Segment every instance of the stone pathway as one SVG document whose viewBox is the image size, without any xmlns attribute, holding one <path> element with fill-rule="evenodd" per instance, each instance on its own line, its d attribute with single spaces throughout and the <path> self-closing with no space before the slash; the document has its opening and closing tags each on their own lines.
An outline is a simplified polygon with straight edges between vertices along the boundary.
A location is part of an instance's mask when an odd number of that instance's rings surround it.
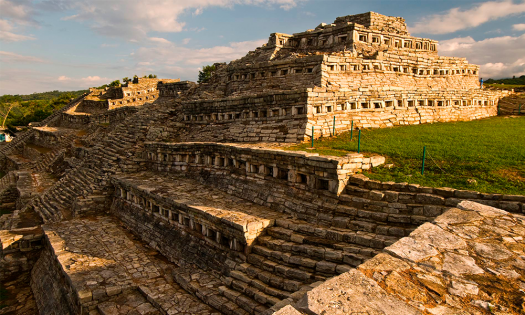
<svg viewBox="0 0 525 315">
<path fill-rule="evenodd" d="M 166 261 L 155 252 L 147 249 L 128 232 L 121 227 L 116 219 L 109 217 L 96 217 L 77 219 L 44 226 L 46 236 L 48 237 L 64 272 L 70 277 L 73 288 L 79 295 L 82 305 L 90 309 L 94 315 L 98 311 L 102 314 L 130 314 L 131 309 L 141 309 L 140 314 L 220 314 L 185 291 L 172 281 L 171 272 L 176 266 Z"/>
</svg>

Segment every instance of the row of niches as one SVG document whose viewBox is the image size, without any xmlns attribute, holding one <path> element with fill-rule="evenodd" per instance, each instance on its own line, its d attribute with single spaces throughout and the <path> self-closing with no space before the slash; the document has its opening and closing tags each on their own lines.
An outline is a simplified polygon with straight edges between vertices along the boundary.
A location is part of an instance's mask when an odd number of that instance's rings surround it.
<svg viewBox="0 0 525 315">
<path fill-rule="evenodd" d="M 409 39 L 401 37 L 392 37 L 378 34 L 374 33 L 370 33 L 358 32 L 358 41 L 374 45 L 383 45 L 390 46 L 396 48 L 401 48 L 421 50 L 430 51 L 436 51 L 436 43 L 433 41 L 427 41 L 420 39 Z"/>
<path fill-rule="evenodd" d="M 326 66 L 322 69 L 329 72 L 343 73 L 358 72 L 358 73 L 379 71 L 386 72 L 402 73 L 406 74 L 422 76 L 440 76 L 463 75 L 477 75 L 479 70 L 466 68 L 458 69 L 448 69 L 440 68 L 424 69 L 416 67 L 404 66 L 400 64 L 382 63 L 361 63 L 357 64 L 347 63 L 334 63 L 332 64 L 326 64 Z M 284 77 L 290 75 L 294 75 L 315 74 L 315 67 L 311 66 L 309 67 L 295 67 L 276 69 L 269 71 L 262 71 L 246 73 L 236 73 L 228 76 L 228 81 L 242 81 Z"/>
<path fill-rule="evenodd" d="M 496 104 L 496 100 L 449 100 L 443 99 L 439 100 L 421 99 L 393 99 L 389 100 L 374 100 L 370 101 L 366 100 L 348 101 L 342 104 L 335 105 L 313 105 L 313 114 L 321 114 L 344 111 L 369 109 L 373 110 L 396 109 L 404 109 L 418 107 L 439 107 L 437 108 L 452 107 L 485 106 L 492 106 Z"/>
<path fill-rule="evenodd" d="M 277 69 L 270 71 L 264 71 L 248 73 L 240 73 L 229 75 L 228 78 L 229 81 L 242 81 L 252 79 L 261 79 L 271 77 L 280 77 L 285 76 L 291 74 L 314 74 L 314 66 L 311 67 L 304 68 L 302 67 L 297 67 L 282 69 Z"/>
<path fill-rule="evenodd" d="M 148 152 L 147 156 L 148 160 L 176 166 L 188 166 L 205 167 L 215 169 L 225 169 L 230 171 L 239 170 L 241 174 L 252 177 L 261 178 L 268 180 L 276 180 L 283 184 L 288 184 L 305 189 L 312 189 L 337 193 L 338 185 L 338 180 L 329 179 L 316 175 L 313 166 L 311 172 L 307 172 L 303 167 L 302 171 L 297 171 L 294 166 L 290 165 L 264 164 L 259 161 L 255 163 L 250 162 L 235 156 L 229 156 L 198 154 L 184 154 L 158 153 Z"/>
<path fill-rule="evenodd" d="M 109 100 L 111 106 L 112 105 L 122 105 L 132 103 L 134 103 L 138 101 L 145 101 L 154 99 L 157 97 L 154 95 L 148 95 L 144 97 L 136 97 L 127 99 L 119 100 L 120 101 L 114 100 Z"/>
<path fill-rule="evenodd" d="M 281 35 L 276 38 L 276 44 L 285 47 L 305 49 L 312 48 L 321 48 L 329 46 L 337 45 L 352 44 L 354 41 L 354 36 L 357 42 L 365 43 L 371 45 L 380 45 L 387 46 L 398 49 L 407 49 L 437 52 L 437 47 L 435 41 L 412 37 L 396 36 L 392 34 L 384 35 L 377 32 L 371 32 L 359 31 L 354 35 L 354 31 L 350 32 L 340 32 L 339 34 L 303 35 L 290 37 Z"/>
<path fill-rule="evenodd" d="M 305 106 L 293 106 L 282 108 L 259 109 L 255 110 L 245 110 L 238 112 L 204 114 L 194 115 L 184 115 L 184 121 L 189 122 L 209 122 L 213 121 L 218 122 L 223 122 L 237 120 L 251 120 L 273 118 L 283 118 L 287 117 L 291 118 L 294 117 L 306 115 Z"/>
<path fill-rule="evenodd" d="M 165 221 L 179 229 L 183 229 L 188 232 L 192 231 L 204 236 L 211 244 L 223 248 L 225 247 L 238 252 L 243 252 L 245 245 L 235 237 L 227 236 L 217 229 L 213 229 L 207 225 L 208 223 L 198 220 L 184 212 L 171 208 L 166 208 L 160 205 L 154 200 L 139 196 L 130 191 L 121 187 L 116 189 L 116 197 L 127 203 L 132 205 L 148 214 Z"/>
<path fill-rule="evenodd" d="M 478 75 L 478 70 L 474 69 L 468 69 L 464 68 L 460 69 L 428 68 L 423 69 L 416 67 L 404 66 L 400 64 L 380 63 L 345 64 L 327 64 L 325 70 L 332 72 L 356 72 L 379 71 L 400 73 L 424 76 L 439 76 L 462 75 Z"/>
<path fill-rule="evenodd" d="M 131 97 L 129 96 L 136 95 L 147 94 L 155 92 L 157 89 L 156 87 L 152 87 L 152 88 L 146 90 L 140 91 L 129 90 L 124 93 L 125 95 L 123 96 Z"/>
</svg>

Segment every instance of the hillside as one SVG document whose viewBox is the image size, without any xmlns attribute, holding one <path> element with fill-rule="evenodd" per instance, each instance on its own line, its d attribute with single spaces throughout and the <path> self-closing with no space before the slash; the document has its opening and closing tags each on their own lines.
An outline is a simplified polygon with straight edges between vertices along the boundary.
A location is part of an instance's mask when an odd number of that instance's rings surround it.
<svg viewBox="0 0 525 315">
<path fill-rule="evenodd" d="M 26 126 L 31 122 L 35 122 L 40 121 L 51 115 L 54 111 L 59 109 L 66 105 L 71 99 L 79 96 L 88 91 L 85 90 L 73 91 L 59 91 L 58 90 L 40 93 L 35 93 L 27 95 L 4 95 L 0 97 L 0 111 L 4 112 L 9 103 L 17 102 L 19 106 L 14 107 L 7 118 L 6 125 L 9 129 L 15 126 Z"/>
</svg>

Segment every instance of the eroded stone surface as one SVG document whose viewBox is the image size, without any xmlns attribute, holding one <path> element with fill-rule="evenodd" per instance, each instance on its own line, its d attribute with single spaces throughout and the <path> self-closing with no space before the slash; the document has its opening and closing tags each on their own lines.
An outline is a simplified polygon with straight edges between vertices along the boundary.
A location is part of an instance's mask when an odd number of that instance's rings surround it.
<svg viewBox="0 0 525 315">
<path fill-rule="evenodd" d="M 348 314 L 352 312 L 364 312 L 368 314 L 408 314 L 412 313 L 449 314 L 521 314 L 525 313 L 525 273 L 523 259 L 525 244 L 522 235 L 511 230 L 520 231 L 524 221 L 520 215 L 513 215 L 497 209 L 468 202 L 464 202 L 459 205 L 460 209 L 452 209 L 436 219 L 434 223 L 427 223 L 418 228 L 408 237 L 402 239 L 386 249 L 387 253 L 380 254 L 353 270 L 325 282 L 308 293 L 294 307 L 299 310 L 307 310 L 314 314 Z M 465 235 L 466 227 L 474 227 L 480 233 Z M 490 228 L 491 233 L 484 233 L 486 225 Z"/>
<path fill-rule="evenodd" d="M 97 308 L 105 314 L 128 314 L 133 308 L 141 314 L 213 314 L 218 312 L 209 307 L 174 283 L 171 276 L 171 270 L 177 267 L 155 257 L 156 252 L 149 251 L 133 238 L 130 234 L 120 227 L 118 221 L 109 217 L 97 217 L 89 219 L 78 219 L 44 226 L 45 234 L 48 239 L 64 273 L 70 280 L 73 292 L 77 295 L 82 307 L 91 310 Z"/>
</svg>

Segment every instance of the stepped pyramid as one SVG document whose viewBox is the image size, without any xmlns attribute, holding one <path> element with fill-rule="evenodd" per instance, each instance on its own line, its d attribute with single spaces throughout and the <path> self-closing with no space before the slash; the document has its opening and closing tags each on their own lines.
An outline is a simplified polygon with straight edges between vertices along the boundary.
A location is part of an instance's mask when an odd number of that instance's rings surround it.
<svg viewBox="0 0 525 315">
<path fill-rule="evenodd" d="M 13 211 L 0 217 L 2 248 L 2 279 L 26 279 L 25 314 L 333 314 L 367 313 L 380 314 L 434 314 L 481 313 L 489 307 L 513 314 L 521 312 L 514 298 L 523 282 L 523 242 L 525 198 L 369 180 L 359 172 L 385 163 L 384 157 L 353 153 L 341 158 L 281 149 L 283 145 L 348 131 L 352 126 L 366 128 L 478 119 L 496 115 L 499 100 L 512 92 L 481 90 L 478 81 L 479 68 L 462 58 L 438 57 L 436 40 L 410 37 L 404 19 L 371 12 L 337 18 L 332 24 L 321 24 L 314 29 L 292 35 L 272 33 L 267 44 L 228 64 L 217 64 L 208 83 L 160 79 L 139 79 L 116 88 L 92 89 L 40 123 L 36 123 L 0 150 L 0 166 L 9 173 L 0 180 L 1 207 Z M 499 298 L 488 284 L 495 281 L 506 288 L 506 298 Z M 494 228 L 483 244 L 478 238 L 485 224 Z M 498 239 L 515 245 L 491 250 Z M 22 314 L 14 305 L 7 309 Z"/>
</svg>

